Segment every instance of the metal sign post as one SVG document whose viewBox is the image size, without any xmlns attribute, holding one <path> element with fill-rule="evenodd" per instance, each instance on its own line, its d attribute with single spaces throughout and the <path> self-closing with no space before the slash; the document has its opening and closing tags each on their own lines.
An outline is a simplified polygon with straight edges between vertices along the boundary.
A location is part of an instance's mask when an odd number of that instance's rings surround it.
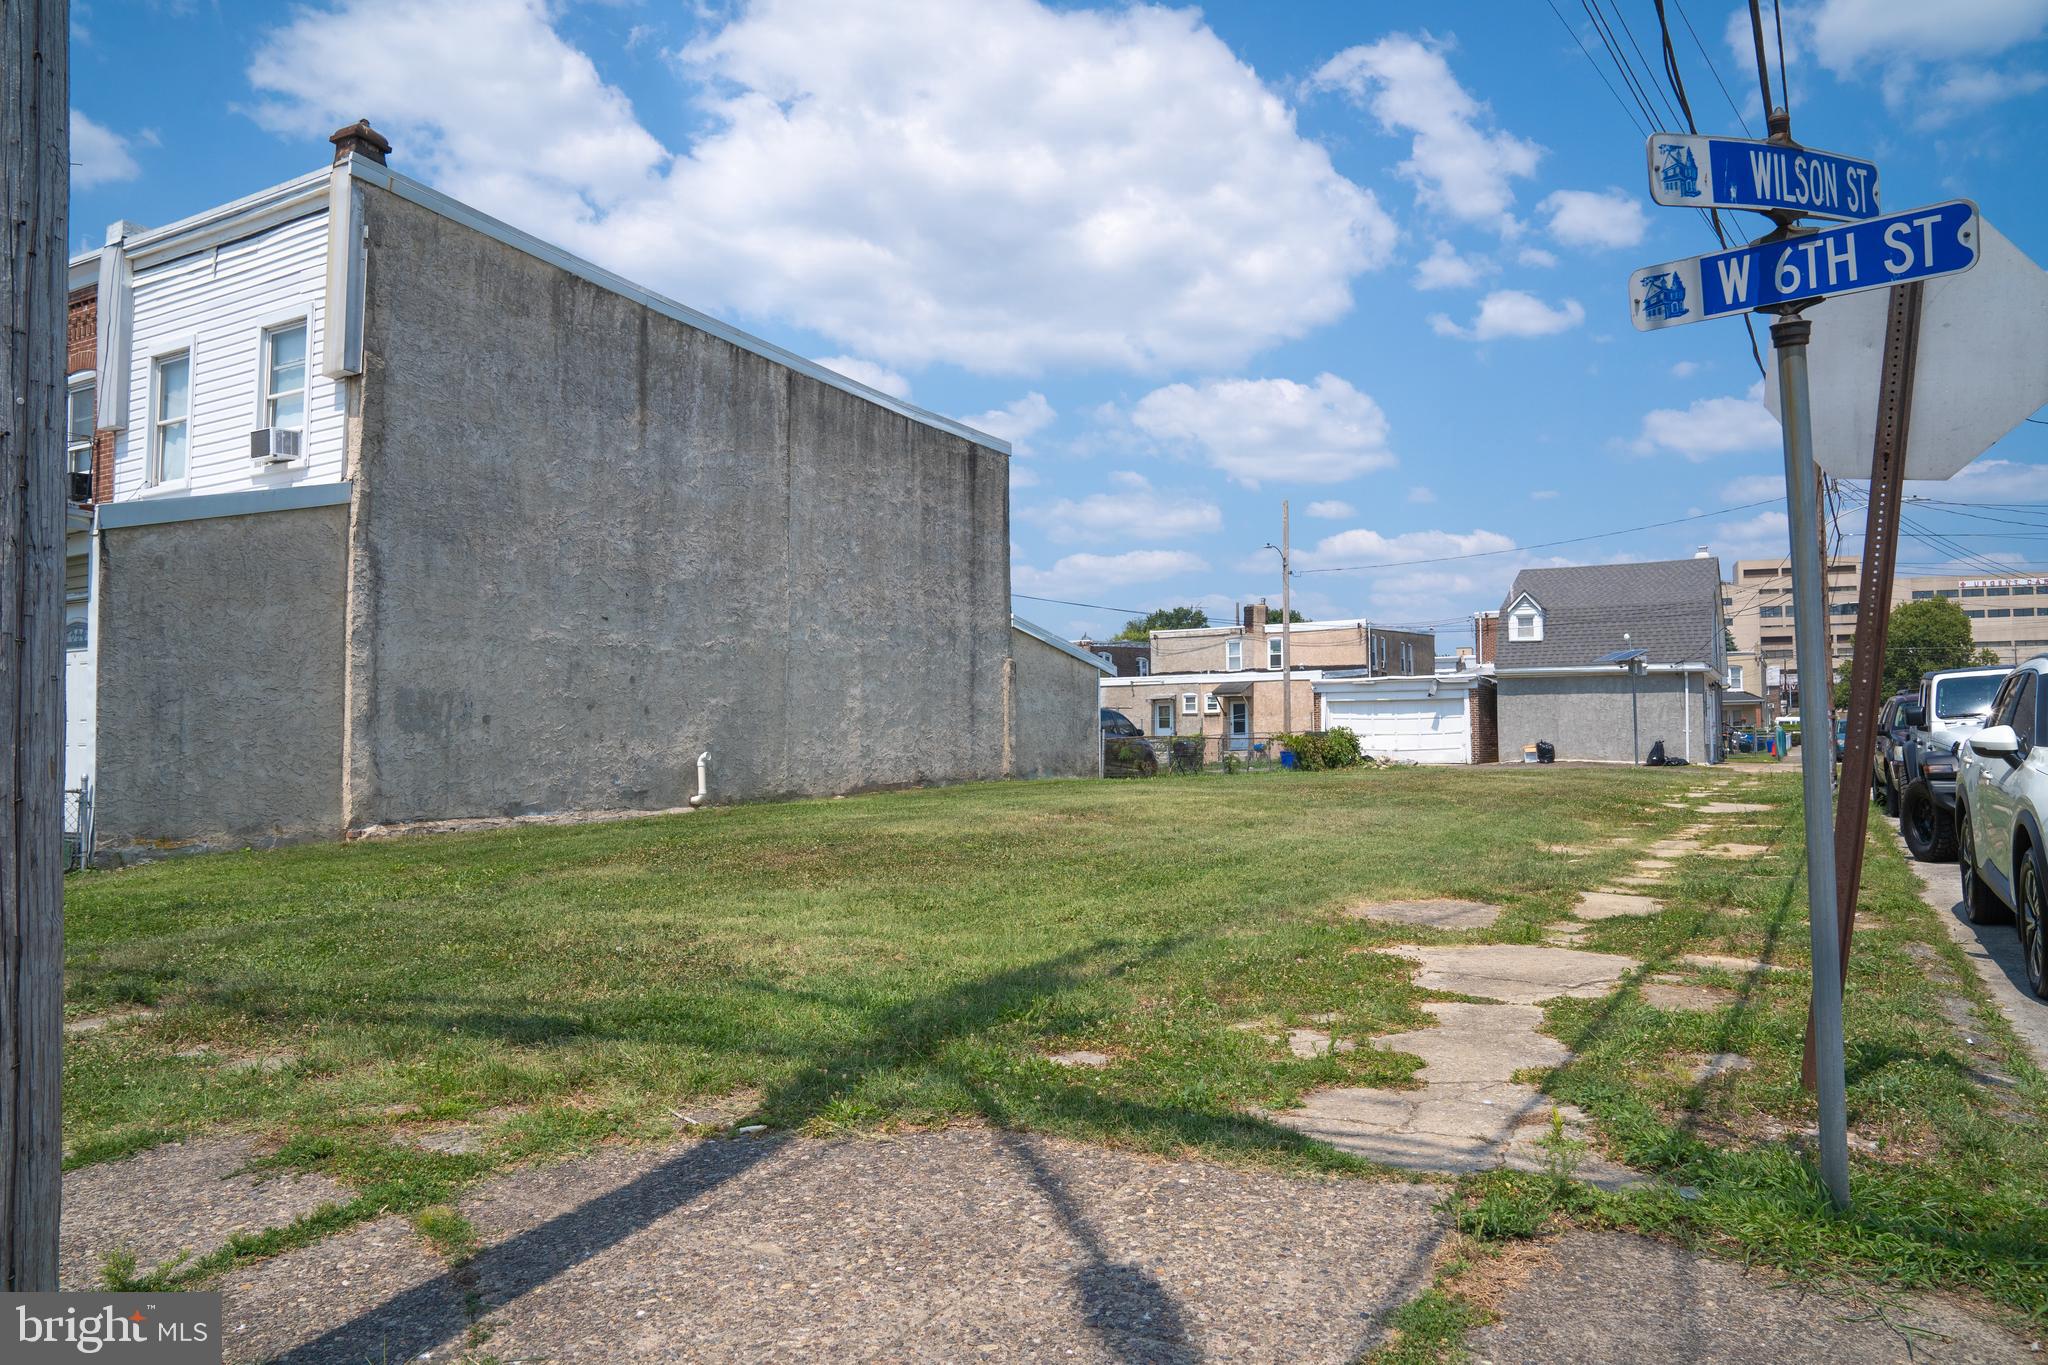
<svg viewBox="0 0 2048 1365">
<path fill-rule="evenodd" d="M 1811 960 L 1813 1033 L 1819 1107 L 1819 1155 L 1822 1180 L 1836 1209 L 1849 1205 L 1846 1135 L 1845 1047 L 1842 1014 L 1843 985 L 1837 926 L 1837 896 L 1834 858 L 1832 768 L 1828 744 L 1808 745 L 1802 763 Z M 1812 324 L 1791 313 L 1772 325 L 1771 338 L 1778 357 L 1785 471 L 1790 521 L 1797 659 L 1802 679 L 1802 714 L 1812 713 L 1807 688 L 1826 685 L 1828 611 L 1818 542 L 1800 531 L 1814 522 L 1816 504 L 1806 354 Z"/>
<path fill-rule="evenodd" d="M 1881 703 L 1890 603 L 1894 579 L 1920 326 L 1925 286 L 1917 282 L 1893 289 L 1879 392 L 1880 419 L 1873 448 L 1859 601 L 1877 608 L 1859 612 L 1852 653 L 1848 725 L 1839 791 L 1851 795 L 1869 791 L 1874 763 L 1875 720 Z M 1869 816 L 1869 800 L 1845 799 L 1839 810 L 1835 836 L 1840 972 L 1846 981 Z M 1810 1012 L 1802 1070 L 1802 1082 L 1809 1091 L 1816 1087 L 1815 1020 Z"/>
</svg>

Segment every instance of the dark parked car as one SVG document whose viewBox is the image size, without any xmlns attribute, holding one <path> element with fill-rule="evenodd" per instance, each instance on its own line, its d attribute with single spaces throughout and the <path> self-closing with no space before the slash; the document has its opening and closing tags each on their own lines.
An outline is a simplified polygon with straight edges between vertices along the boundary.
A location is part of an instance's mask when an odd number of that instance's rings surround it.
<svg viewBox="0 0 2048 1365">
<path fill-rule="evenodd" d="M 1899 813 L 1901 788 L 1898 784 L 1908 720 L 1917 698 L 1917 693 L 1905 692 L 1888 699 L 1881 707 L 1873 736 L 1874 751 L 1872 773 L 1873 798 L 1888 816 L 1896 817 Z"/>
<path fill-rule="evenodd" d="M 1102 708 L 1100 713 L 1104 750 L 1104 776 L 1157 776 L 1158 757 L 1138 726 L 1119 712 L 1109 708 Z"/>
</svg>

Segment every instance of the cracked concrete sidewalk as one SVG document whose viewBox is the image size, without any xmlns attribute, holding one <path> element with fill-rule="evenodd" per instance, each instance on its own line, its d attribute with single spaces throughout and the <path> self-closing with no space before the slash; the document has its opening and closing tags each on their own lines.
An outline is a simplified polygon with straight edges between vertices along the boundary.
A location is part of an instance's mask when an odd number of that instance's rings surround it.
<svg viewBox="0 0 2048 1365">
<path fill-rule="evenodd" d="M 1391 1181 L 1290 1176 L 1123 1153 L 1048 1137 L 957 1128 L 890 1139 L 696 1139 L 514 1171 L 482 1183 L 460 1203 L 482 1239 L 474 1260 L 450 1272 L 400 1219 L 384 1218 L 223 1276 L 227 1360 L 313 1365 L 483 1356 L 560 1362 L 813 1360 L 1350 1361 L 1382 1339 L 1381 1319 L 1428 1284 L 1435 1252 L 1448 1230 L 1435 1187 Z M 95 1169 L 94 1203 L 116 1189 L 153 1188 L 149 1208 L 120 1219 L 81 1217 L 74 1239 L 79 1264 L 147 1230 L 153 1248 L 206 1253 L 246 1222 L 208 1215 L 218 1190 L 243 1192 L 230 1170 L 247 1156 L 243 1143 L 221 1141 L 162 1148 Z"/>
</svg>

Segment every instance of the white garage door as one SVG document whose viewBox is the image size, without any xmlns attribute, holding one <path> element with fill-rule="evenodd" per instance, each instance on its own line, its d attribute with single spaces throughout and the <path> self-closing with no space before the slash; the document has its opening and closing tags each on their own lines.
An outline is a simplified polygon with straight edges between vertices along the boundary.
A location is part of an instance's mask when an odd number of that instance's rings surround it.
<svg viewBox="0 0 2048 1365">
<path fill-rule="evenodd" d="M 1324 699 L 1325 726 L 1351 728 L 1365 753 L 1421 763 L 1463 764 L 1471 761 L 1464 692 L 1420 698 Z"/>
</svg>

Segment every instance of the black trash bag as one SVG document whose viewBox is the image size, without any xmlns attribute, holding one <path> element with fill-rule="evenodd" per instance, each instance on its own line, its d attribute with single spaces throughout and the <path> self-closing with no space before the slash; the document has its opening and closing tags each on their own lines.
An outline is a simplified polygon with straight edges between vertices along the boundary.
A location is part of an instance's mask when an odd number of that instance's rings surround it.
<svg viewBox="0 0 2048 1365">
<path fill-rule="evenodd" d="M 1539 763 L 1553 763 L 1555 759 L 1555 747 L 1548 741 L 1539 740 L 1536 744 L 1537 758 Z"/>
<path fill-rule="evenodd" d="M 1667 760 L 1664 741 L 1660 739 L 1653 743 L 1646 761 L 1647 766 L 1667 766 Z"/>
</svg>

